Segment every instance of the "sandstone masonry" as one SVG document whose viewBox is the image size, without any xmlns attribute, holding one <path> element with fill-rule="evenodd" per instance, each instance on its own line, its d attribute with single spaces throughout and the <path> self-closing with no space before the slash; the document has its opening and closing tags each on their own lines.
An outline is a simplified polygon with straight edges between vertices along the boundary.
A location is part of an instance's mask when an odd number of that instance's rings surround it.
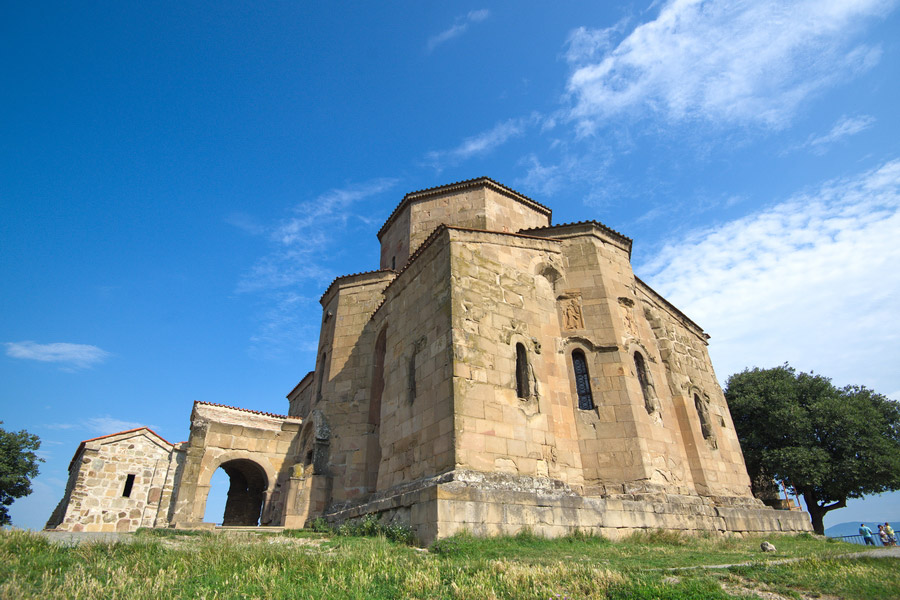
<svg viewBox="0 0 900 600">
<path fill-rule="evenodd" d="M 325 290 L 317 365 L 288 395 L 288 415 L 274 415 L 198 402 L 193 405 L 190 440 L 173 446 L 146 428 L 83 442 L 72 461 L 68 491 L 47 526 L 70 530 L 131 530 L 137 527 L 201 527 L 211 475 L 221 466 L 231 478 L 224 524 L 301 526 L 318 517 L 337 522 L 370 514 L 411 525 L 422 544 L 464 529 L 477 534 L 515 533 L 525 528 L 551 537 L 579 530 L 615 537 L 639 528 L 739 533 L 810 531 L 805 513 L 773 510 L 754 498 L 730 414 L 707 353 L 707 337 L 702 329 L 633 274 L 630 262 L 632 240 L 595 221 L 552 226 L 548 208 L 485 177 L 407 194 L 380 230 L 380 270 L 338 278 Z"/>
</svg>

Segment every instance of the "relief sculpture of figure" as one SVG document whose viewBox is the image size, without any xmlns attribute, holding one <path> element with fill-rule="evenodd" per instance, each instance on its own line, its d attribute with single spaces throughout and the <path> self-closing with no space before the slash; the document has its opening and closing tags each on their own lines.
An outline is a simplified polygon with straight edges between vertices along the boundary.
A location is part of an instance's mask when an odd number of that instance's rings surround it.
<svg viewBox="0 0 900 600">
<path fill-rule="evenodd" d="M 566 329 L 578 329 L 583 328 L 582 311 L 577 299 L 573 298 L 567 301 L 564 310 L 564 324 Z"/>
</svg>

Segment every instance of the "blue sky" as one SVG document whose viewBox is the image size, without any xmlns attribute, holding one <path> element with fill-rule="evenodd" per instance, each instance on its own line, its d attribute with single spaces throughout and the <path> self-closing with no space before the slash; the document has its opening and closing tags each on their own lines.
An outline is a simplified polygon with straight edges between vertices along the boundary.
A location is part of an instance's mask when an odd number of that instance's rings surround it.
<svg viewBox="0 0 900 600">
<path fill-rule="evenodd" d="M 791 365 L 831 376 L 837 385 L 862 384 L 900 400 L 900 243 L 900 13 L 897 0 L 672 2 L 327 3 L 66 3 L 9 4 L 0 25 L 0 337 L 0 416 L 9 430 L 25 428 L 41 437 L 44 463 L 31 496 L 11 506 L 15 525 L 40 528 L 63 493 L 69 459 L 81 440 L 145 424 L 173 442 L 186 439 L 194 399 L 284 414 L 285 395 L 314 364 L 321 293 L 335 276 L 378 268 L 377 230 L 406 192 L 485 174 L 553 208 L 554 224 L 595 218 L 634 239 L 634 271 L 706 329 L 719 381 L 747 366 Z M 900 519 L 900 494 L 887 494 L 829 514 L 826 525 L 844 521 Z"/>
</svg>

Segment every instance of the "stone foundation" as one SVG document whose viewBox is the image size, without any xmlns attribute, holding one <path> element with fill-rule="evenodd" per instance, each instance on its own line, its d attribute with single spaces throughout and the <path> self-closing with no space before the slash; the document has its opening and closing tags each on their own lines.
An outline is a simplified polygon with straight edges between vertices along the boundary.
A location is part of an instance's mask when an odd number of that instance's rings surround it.
<svg viewBox="0 0 900 600">
<path fill-rule="evenodd" d="M 422 546 L 464 530 L 478 536 L 513 535 L 525 530 L 547 537 L 559 537 L 579 531 L 617 540 L 638 530 L 669 530 L 690 533 L 710 532 L 736 534 L 812 532 L 808 516 L 801 512 L 775 510 L 752 498 L 740 497 L 715 498 L 667 493 L 652 486 L 643 486 L 628 493 L 612 493 L 602 496 L 583 496 L 557 480 L 457 470 L 413 483 L 379 495 L 371 501 L 335 507 L 323 516 L 334 524 L 374 514 L 388 522 L 399 522 L 411 526 Z"/>
</svg>

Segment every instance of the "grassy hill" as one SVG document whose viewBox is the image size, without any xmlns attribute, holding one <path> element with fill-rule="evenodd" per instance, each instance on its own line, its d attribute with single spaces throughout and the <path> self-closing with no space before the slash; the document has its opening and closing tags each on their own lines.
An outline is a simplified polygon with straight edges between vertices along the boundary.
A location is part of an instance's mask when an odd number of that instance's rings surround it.
<svg viewBox="0 0 900 600">
<path fill-rule="evenodd" d="M 86 543 L 70 547 L 53 544 L 37 534 L 19 531 L 0 531 L 0 598 L 86 598 L 148 599 L 193 598 L 220 599 L 243 598 L 526 598 L 551 600 L 585 598 L 673 600 L 751 598 L 754 591 L 766 591 L 770 599 L 808 597 L 863 599 L 896 598 L 900 583 L 900 558 L 844 558 L 839 556 L 860 547 L 808 535 L 768 538 L 778 547 L 775 553 L 760 552 L 761 538 L 692 537 L 662 532 L 636 535 L 619 542 L 581 535 L 547 541 L 528 534 L 509 538 L 479 539 L 464 535 L 441 540 L 426 551 L 380 537 L 360 537 L 304 532 L 264 535 L 184 534 L 150 529 L 137 535 L 131 544 Z M 723 563 L 742 566 L 708 568 Z"/>
</svg>

